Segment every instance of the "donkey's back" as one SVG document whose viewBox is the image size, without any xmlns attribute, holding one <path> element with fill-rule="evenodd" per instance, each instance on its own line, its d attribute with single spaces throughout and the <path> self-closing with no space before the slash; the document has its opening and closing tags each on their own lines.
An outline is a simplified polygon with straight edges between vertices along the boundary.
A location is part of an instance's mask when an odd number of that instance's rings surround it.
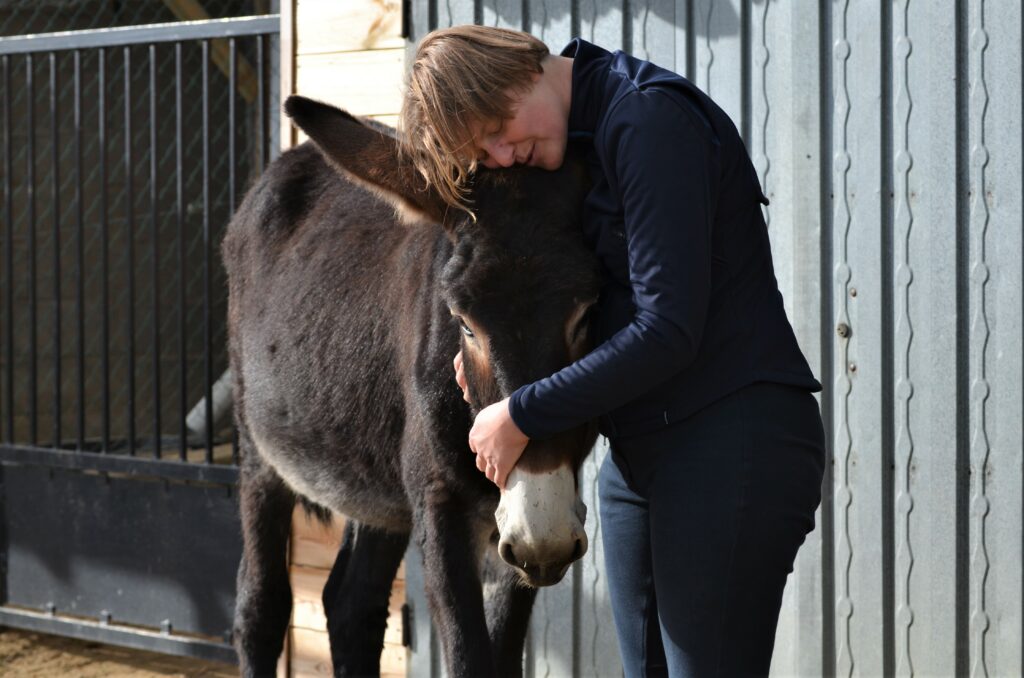
<svg viewBox="0 0 1024 678">
<path fill-rule="evenodd" d="M 433 291 L 432 250 L 437 247 L 438 228 L 409 229 L 397 223 L 393 209 L 329 166 L 318 151 L 309 143 L 285 154 L 273 164 L 248 195 L 228 228 L 222 251 L 230 282 L 229 315 L 232 365 L 238 390 L 239 420 L 259 454 L 294 489 L 317 504 L 379 527 L 408 530 L 409 510 L 401 484 L 400 454 L 379 454 L 379 450 L 399 450 L 405 421 L 404 387 L 400 374 L 418 348 L 409 344 L 417 336 L 403 325 L 416 321 Z"/>
</svg>

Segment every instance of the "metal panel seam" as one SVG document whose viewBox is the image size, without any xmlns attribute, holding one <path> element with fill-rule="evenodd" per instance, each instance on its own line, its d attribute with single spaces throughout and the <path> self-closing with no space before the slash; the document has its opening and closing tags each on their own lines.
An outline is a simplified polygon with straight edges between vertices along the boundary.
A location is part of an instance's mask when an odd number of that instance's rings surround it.
<svg viewBox="0 0 1024 678">
<path fill-rule="evenodd" d="M 984 0 L 973 0 L 972 5 L 972 26 L 969 39 L 970 55 L 969 135 L 972 143 L 969 156 L 971 201 L 970 214 L 970 326 L 971 378 L 970 392 L 971 528 L 970 580 L 972 589 L 970 618 L 971 676 L 988 676 L 985 658 L 985 641 L 990 622 L 986 609 L 986 582 L 989 566 L 985 535 L 986 518 L 990 509 L 985 478 L 988 468 L 990 448 L 986 426 L 986 403 L 990 390 L 985 371 L 987 346 L 990 334 L 986 308 L 986 287 L 989 277 L 985 248 L 989 214 L 986 196 L 986 168 L 989 156 L 985 141 L 985 119 L 989 100 L 985 75 L 985 52 L 989 43 L 984 21 Z"/>
<path fill-rule="evenodd" d="M 842 455 L 837 461 L 838 475 L 835 497 L 837 535 L 836 535 L 838 594 L 836 609 L 838 620 L 837 672 L 845 677 L 853 674 L 854 659 L 850 643 L 853 606 L 850 594 L 852 555 L 852 545 L 849 523 L 853 498 L 849 480 L 852 446 L 852 433 L 849 421 L 850 395 L 853 386 L 847 370 L 849 350 L 849 333 L 839 339 L 839 358 L 834 391 L 838 400 L 835 453 Z M 848 290 L 851 273 L 848 263 L 848 243 L 852 221 L 847 186 L 851 157 L 848 147 L 848 128 L 851 106 L 849 89 L 847 83 L 847 71 L 851 48 L 847 35 L 847 18 L 850 0 L 845 0 L 842 9 L 841 34 L 834 47 L 834 56 L 839 81 L 836 87 L 834 118 L 842 122 L 839 130 L 840 148 L 835 155 L 835 213 L 834 222 L 842 231 L 839 260 L 835 267 L 834 280 L 834 293 L 838 302 L 837 324 L 849 325 Z"/>
<path fill-rule="evenodd" d="M 956 0 L 955 35 L 956 90 L 956 337 L 956 534 L 955 675 L 967 675 L 969 660 L 969 617 L 970 595 L 969 581 L 970 481 L 969 405 L 968 399 L 970 371 L 969 312 L 969 218 L 968 115 L 967 0 Z"/>
<path fill-rule="evenodd" d="M 826 445 L 826 462 L 822 485 L 822 561 L 820 570 L 822 579 L 822 652 L 820 672 L 824 676 L 832 676 L 836 662 L 835 531 L 835 498 L 833 492 L 835 477 L 835 393 L 828 385 L 834 383 L 835 355 L 833 330 L 827 320 L 835 314 L 832 294 L 822 293 L 820 297 L 820 345 L 821 383 L 825 386 L 821 398 L 821 408 Z M 819 191 L 821 228 L 820 238 L 819 281 L 821 290 L 829 290 L 831 283 L 834 241 L 833 204 L 833 142 L 834 138 L 833 89 L 833 71 L 830 59 L 832 40 L 832 25 L 831 0 L 819 0 L 819 91 L 818 95 L 820 128 L 819 133 L 820 157 Z"/>
<path fill-rule="evenodd" d="M 891 48 L 893 41 L 892 2 L 882 2 L 881 7 L 881 108 L 881 150 L 880 185 L 881 245 L 881 298 L 882 302 L 881 325 L 881 460 L 881 486 L 882 590 L 882 662 L 884 675 L 892 675 L 895 664 L 894 635 L 895 601 L 894 512 L 894 319 L 893 249 L 894 227 L 893 133 L 894 123 L 892 94 L 893 72 L 893 56 Z"/>
<path fill-rule="evenodd" d="M 762 111 L 758 124 L 760 135 L 760 141 L 753 160 L 763 191 L 768 195 L 767 176 L 771 165 L 767 150 L 768 122 L 770 115 L 770 105 L 767 88 L 767 67 L 770 55 L 767 43 L 767 17 L 770 3 L 765 1 L 760 18 L 760 43 L 753 51 L 753 62 L 760 76 L 760 95 L 762 103 Z M 764 206 L 764 210 L 766 228 L 771 226 L 771 206 Z"/>
<path fill-rule="evenodd" d="M 909 175 L 914 162 L 909 146 L 910 121 L 913 104 L 909 87 L 909 60 L 912 49 L 908 21 L 909 0 L 900 0 L 900 33 L 895 43 L 895 53 L 900 62 L 895 70 L 898 147 L 895 156 L 895 169 L 898 174 L 895 214 L 896 283 L 898 290 L 895 296 L 896 310 L 895 338 L 898 345 L 895 353 L 896 371 L 897 426 L 895 450 L 896 508 L 898 519 L 899 540 L 896 547 L 896 661 L 896 674 L 909 676 L 914 674 L 910 648 L 910 627 L 914 619 L 910 596 L 910 585 L 914 559 L 910 536 L 910 516 L 914 505 L 910 478 L 914 447 L 910 424 L 910 401 L 913 396 L 913 383 L 910 377 L 910 356 L 914 333 L 910 313 L 910 288 L 913 278 L 913 270 L 910 264 L 910 238 L 914 217 L 910 202 Z"/>
</svg>

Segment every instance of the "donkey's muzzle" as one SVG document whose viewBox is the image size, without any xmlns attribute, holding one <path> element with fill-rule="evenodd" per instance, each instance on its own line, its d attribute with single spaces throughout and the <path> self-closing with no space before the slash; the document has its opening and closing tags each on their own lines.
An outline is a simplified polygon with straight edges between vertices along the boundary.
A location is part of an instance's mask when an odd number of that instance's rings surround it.
<svg viewBox="0 0 1024 678">
<path fill-rule="evenodd" d="M 503 561 L 520 571 L 528 583 L 534 586 L 546 586 L 559 582 L 570 565 L 586 553 L 588 542 L 584 527 L 586 508 L 578 496 L 573 472 L 565 466 L 536 474 L 515 468 L 510 475 L 495 516 L 500 536 L 498 546 L 499 554 Z"/>
<path fill-rule="evenodd" d="M 587 549 L 586 535 L 574 541 L 573 550 L 568 560 L 562 559 L 553 562 L 532 564 L 526 559 L 518 556 L 512 543 L 506 541 L 499 544 L 499 554 L 506 563 L 521 571 L 529 585 L 537 587 L 554 585 L 561 581 L 571 564 L 583 556 Z"/>
</svg>

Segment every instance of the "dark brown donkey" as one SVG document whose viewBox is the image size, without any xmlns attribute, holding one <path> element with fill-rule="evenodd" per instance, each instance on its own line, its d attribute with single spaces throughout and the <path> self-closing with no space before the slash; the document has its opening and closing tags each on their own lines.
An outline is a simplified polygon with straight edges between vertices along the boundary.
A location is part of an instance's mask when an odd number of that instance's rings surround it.
<svg viewBox="0 0 1024 678">
<path fill-rule="evenodd" d="M 466 440 L 473 414 L 521 385 L 556 371 L 586 350 L 586 309 L 599 294 L 596 261 L 582 241 L 578 212 L 587 183 L 584 163 L 572 159 L 557 173 L 522 168 L 481 173 L 472 189 L 478 223 L 461 211 L 448 209 L 398 157 L 396 141 L 384 128 L 373 128 L 330 106 L 293 96 L 285 105 L 288 115 L 314 141 L 282 155 L 250 190 L 229 227 L 222 248 L 230 285 L 229 338 L 242 462 L 240 488 L 245 549 L 239 572 L 235 638 L 244 675 L 273 675 L 292 605 L 285 558 L 291 512 L 296 501 L 349 516 L 344 542 L 324 592 L 335 675 L 378 674 L 390 584 L 411 535 L 423 552 L 426 591 L 451 676 L 518 675 L 534 586 L 554 584 L 586 549 L 585 510 L 577 495 L 576 474 L 596 435 L 589 425 L 549 440 L 531 442 L 502 494 L 477 470 Z M 473 401 L 467 408 L 453 379 L 452 358 L 462 348 Z"/>
</svg>

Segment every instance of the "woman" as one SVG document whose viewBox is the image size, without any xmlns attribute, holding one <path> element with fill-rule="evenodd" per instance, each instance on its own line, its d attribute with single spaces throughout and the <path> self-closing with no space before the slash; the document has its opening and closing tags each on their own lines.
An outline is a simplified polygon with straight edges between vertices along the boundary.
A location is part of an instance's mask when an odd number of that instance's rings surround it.
<svg viewBox="0 0 1024 678">
<path fill-rule="evenodd" d="M 584 205 L 584 236 L 603 264 L 606 281 L 597 308 L 595 350 L 552 376 L 522 387 L 478 414 L 469 437 L 479 468 L 500 487 L 530 439 L 543 438 L 597 417 L 612 446 L 599 477 L 599 503 L 609 589 L 626 676 L 764 675 L 768 672 L 784 585 L 798 548 L 813 527 L 823 470 L 824 440 L 814 392 L 821 390 L 797 345 L 777 288 L 761 203 L 767 203 L 735 126 L 718 106 L 684 78 L 650 63 L 575 39 L 557 56 L 530 34 L 493 28 L 463 26 L 433 32 L 421 40 L 400 119 L 407 150 L 419 170 L 449 203 L 466 208 L 465 181 L 480 165 L 491 168 L 525 164 L 552 170 L 560 166 L 570 137 L 586 144 L 593 185 Z M 466 388 L 459 355 L 454 361 L 459 385 Z"/>
</svg>

